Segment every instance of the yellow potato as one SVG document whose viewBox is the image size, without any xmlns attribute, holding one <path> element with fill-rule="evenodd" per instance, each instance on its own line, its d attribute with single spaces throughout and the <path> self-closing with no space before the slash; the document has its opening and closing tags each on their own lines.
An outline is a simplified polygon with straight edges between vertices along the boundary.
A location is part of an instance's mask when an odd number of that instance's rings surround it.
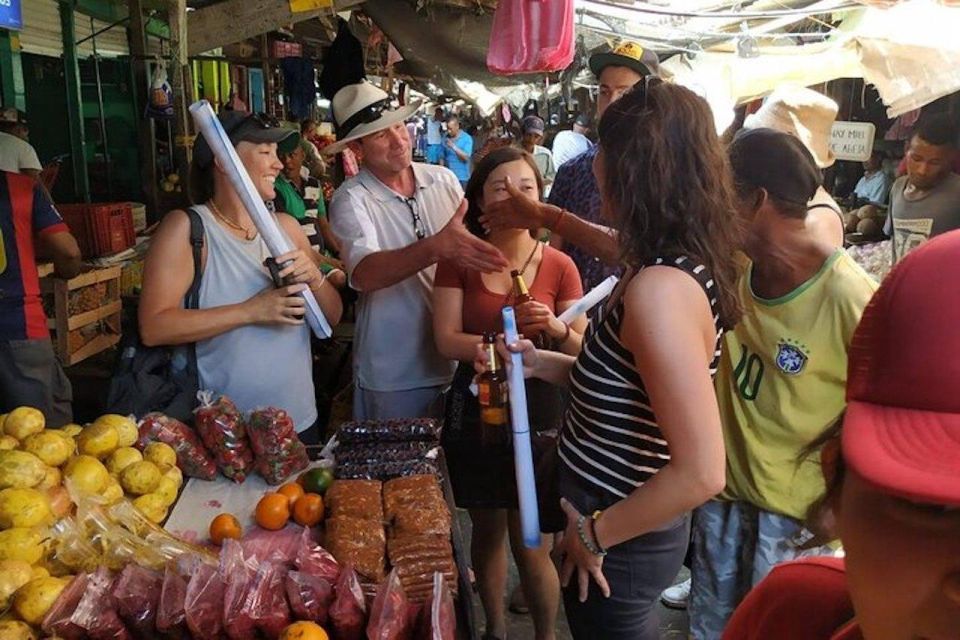
<svg viewBox="0 0 960 640">
<path fill-rule="evenodd" d="M 100 417 L 95 421 L 92 426 L 104 425 L 113 427 L 118 433 L 118 447 L 132 447 L 136 442 L 139 436 L 137 425 L 131 418 L 115 414 L 108 414 Z"/>
<path fill-rule="evenodd" d="M 177 462 L 177 458 L 175 450 L 170 446 L 165 443 L 157 442 L 151 442 L 143 450 L 144 459 L 158 465 L 163 465 L 176 466 Z"/>
<path fill-rule="evenodd" d="M 62 474 L 59 468 L 54 466 L 48 466 L 45 471 L 44 479 L 37 485 L 34 488 L 45 491 L 61 485 L 62 481 Z"/>
<path fill-rule="evenodd" d="M 22 442 L 26 437 L 43 431 L 45 424 L 45 419 L 43 413 L 36 409 L 31 407 L 18 407 L 9 413 L 4 421 L 3 428 L 5 434 L 13 437 Z"/>
<path fill-rule="evenodd" d="M 139 450 L 132 447 L 123 446 L 117 449 L 106 459 L 106 467 L 111 474 L 118 475 L 128 466 L 134 463 L 142 461 L 143 457 Z"/>
<path fill-rule="evenodd" d="M 10 487 L 34 487 L 42 481 L 46 473 L 46 465 L 34 455 L 25 451 L 15 450 L 0 451 L 0 489 Z"/>
<path fill-rule="evenodd" d="M 160 466 L 158 465 L 161 470 L 163 477 L 169 478 L 174 481 L 178 489 L 183 485 L 183 475 L 181 470 L 175 465 L 172 466 L 168 465 Z"/>
<path fill-rule="evenodd" d="M 167 514 L 167 508 L 164 502 L 164 498 L 154 493 L 149 493 L 139 497 L 132 501 L 132 504 L 149 520 L 157 524 L 162 523 Z"/>
<path fill-rule="evenodd" d="M 110 478 L 109 472 L 101 462 L 92 456 L 80 455 L 69 460 L 64 471 L 64 476 L 77 490 L 90 495 L 98 495 L 106 486 Z"/>
<path fill-rule="evenodd" d="M 177 499 L 179 488 L 173 479 L 163 476 L 158 483 L 153 493 L 162 497 L 166 507 L 170 507 Z"/>
<path fill-rule="evenodd" d="M 41 530 L 34 528 L 22 528 L 18 527 L 0 531 L 0 560 L 22 560 L 32 565 L 38 563 L 46 553 L 46 542 Z"/>
<path fill-rule="evenodd" d="M 0 610 L 4 610 L 9 606 L 11 597 L 15 591 L 32 579 L 32 569 L 29 563 L 21 560 L 5 560 L 0 562 Z M 4 638 L 1 634 L 0 638 Z"/>
<path fill-rule="evenodd" d="M 71 578 L 42 577 L 29 581 L 18 590 L 14 596 L 13 603 L 14 610 L 23 621 L 35 626 L 39 625 L 62 591 L 69 585 Z"/>
<path fill-rule="evenodd" d="M 67 425 L 66 425 L 60 429 L 63 434 L 71 438 L 78 436 L 84 428 L 77 424 L 72 423 Z"/>
<path fill-rule="evenodd" d="M 37 640 L 37 636 L 29 625 L 23 621 L 15 620 L 5 620 L 0 622 L 0 639 L 7 640 Z"/>
<path fill-rule="evenodd" d="M 105 423 L 94 424 L 85 428 L 77 437 L 78 450 L 81 454 L 93 456 L 99 459 L 103 459 L 110 455 L 119 445 L 119 432 L 113 425 Z"/>
<path fill-rule="evenodd" d="M 115 478 L 111 477 L 111 478 L 106 487 L 101 494 L 106 503 L 111 505 L 116 503 L 123 499 L 124 495 L 123 488 Z"/>
<path fill-rule="evenodd" d="M 161 478 L 161 473 L 157 465 L 149 461 L 140 461 L 127 466 L 120 475 L 120 483 L 126 493 L 136 495 L 140 495 L 152 493 L 156 488 Z"/>
<path fill-rule="evenodd" d="M 51 430 L 47 430 L 40 433 L 32 435 L 23 440 L 22 446 L 23 450 L 36 456 L 47 465 L 57 467 L 65 463 L 73 453 L 74 449 L 73 443 L 61 433 Z"/>
<path fill-rule="evenodd" d="M 7 450 L 12 450 L 16 448 L 20 443 L 14 438 L 12 436 L 2 435 L 0 438 L 0 451 Z"/>
<path fill-rule="evenodd" d="M 47 525 L 53 521 L 53 514 L 51 510 L 49 499 L 45 492 L 30 488 L 7 488 L 0 491 L 0 529 L 8 529 L 14 527 L 33 527 Z"/>
</svg>

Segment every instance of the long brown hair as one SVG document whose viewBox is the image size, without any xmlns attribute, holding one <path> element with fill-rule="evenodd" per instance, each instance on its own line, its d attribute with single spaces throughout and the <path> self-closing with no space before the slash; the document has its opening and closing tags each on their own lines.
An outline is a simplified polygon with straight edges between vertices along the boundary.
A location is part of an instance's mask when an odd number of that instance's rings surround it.
<svg viewBox="0 0 960 640">
<path fill-rule="evenodd" d="M 464 217 L 464 224 L 470 232 L 481 238 L 485 238 L 487 234 L 479 221 L 479 217 L 482 213 L 480 203 L 482 199 L 484 185 L 493 171 L 501 165 L 518 160 L 523 160 L 532 168 L 537 182 L 538 192 L 542 198 L 544 186 L 543 178 L 532 155 L 521 148 L 509 146 L 497 149 L 489 153 L 476 166 L 465 189 L 465 196 L 468 202 L 468 209 Z"/>
<path fill-rule="evenodd" d="M 623 261 L 634 266 L 640 266 L 659 256 L 686 256 L 706 265 L 716 285 L 720 321 L 725 328 L 732 328 L 741 314 L 736 288 L 737 274 L 733 256 L 740 243 L 741 231 L 737 216 L 729 162 L 716 133 L 710 109 L 705 100 L 683 86 L 665 83 L 655 79 L 644 79 L 606 109 L 598 128 L 604 168 L 604 181 L 600 186 L 605 206 L 615 215 Z"/>
</svg>

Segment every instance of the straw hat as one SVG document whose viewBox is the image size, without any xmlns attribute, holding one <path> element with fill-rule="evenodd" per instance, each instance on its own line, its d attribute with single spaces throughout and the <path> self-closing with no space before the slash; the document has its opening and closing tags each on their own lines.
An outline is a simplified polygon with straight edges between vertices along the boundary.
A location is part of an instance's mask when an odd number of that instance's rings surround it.
<svg viewBox="0 0 960 640">
<path fill-rule="evenodd" d="M 803 142 L 813 156 L 820 169 L 832 166 L 836 158 L 830 149 L 831 129 L 838 112 L 838 104 L 828 97 L 810 89 L 790 86 L 778 88 L 765 101 L 759 110 L 745 119 L 744 128 L 769 128 L 793 135 Z"/>
<path fill-rule="evenodd" d="M 329 155 L 338 153 L 346 147 L 347 143 L 388 128 L 407 119 L 419 109 L 421 103 L 415 102 L 394 110 L 389 109 L 391 100 L 388 94 L 370 83 L 366 81 L 345 86 L 335 93 L 332 103 L 332 109 L 337 128 L 338 141 L 323 148 L 322 153 Z"/>
</svg>

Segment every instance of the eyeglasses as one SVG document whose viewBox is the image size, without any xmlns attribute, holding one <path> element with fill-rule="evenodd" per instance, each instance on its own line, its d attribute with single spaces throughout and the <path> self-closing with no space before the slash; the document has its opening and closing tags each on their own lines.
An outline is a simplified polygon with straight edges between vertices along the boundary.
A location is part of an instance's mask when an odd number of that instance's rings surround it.
<svg viewBox="0 0 960 640">
<path fill-rule="evenodd" d="M 423 224 L 423 222 L 418 212 L 418 206 L 416 198 L 400 198 L 407 206 L 411 214 L 415 234 L 418 240 L 424 239 L 426 234 Z"/>
<path fill-rule="evenodd" d="M 362 124 L 368 124 L 374 122 L 379 119 L 381 115 L 390 105 L 390 99 L 387 98 L 371 104 L 356 112 L 337 127 L 339 138 L 346 137 L 353 129 Z"/>
</svg>

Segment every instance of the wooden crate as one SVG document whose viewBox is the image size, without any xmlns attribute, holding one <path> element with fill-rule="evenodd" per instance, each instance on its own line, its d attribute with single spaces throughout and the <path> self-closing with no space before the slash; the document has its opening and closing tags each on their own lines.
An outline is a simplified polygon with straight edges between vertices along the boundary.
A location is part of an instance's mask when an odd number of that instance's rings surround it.
<svg viewBox="0 0 960 640">
<path fill-rule="evenodd" d="M 70 280 L 66 280 L 50 277 L 43 280 L 43 290 L 45 297 L 52 298 L 52 318 L 48 321 L 53 334 L 58 355 L 65 366 L 71 366 L 117 344 L 121 336 L 121 310 L 120 289 L 121 267 L 115 266 L 86 272 Z"/>
</svg>

